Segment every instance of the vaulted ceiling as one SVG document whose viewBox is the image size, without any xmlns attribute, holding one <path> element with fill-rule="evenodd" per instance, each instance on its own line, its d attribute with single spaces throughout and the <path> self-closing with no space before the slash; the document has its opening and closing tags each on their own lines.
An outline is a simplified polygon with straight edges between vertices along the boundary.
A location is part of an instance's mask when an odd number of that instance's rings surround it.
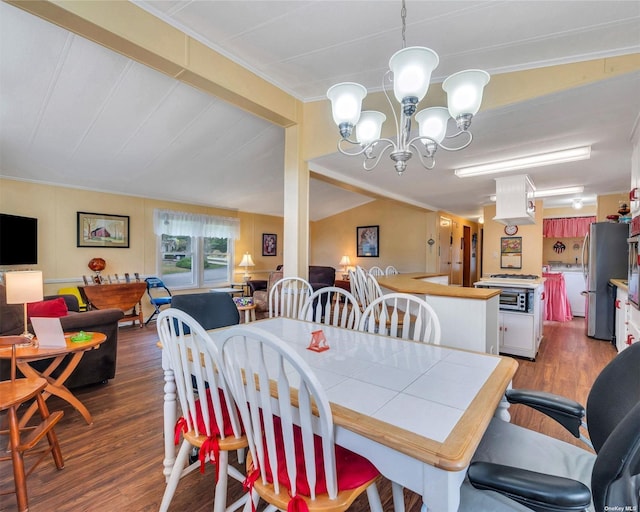
<svg viewBox="0 0 640 512">
<path fill-rule="evenodd" d="M 370 172 L 362 170 L 360 159 L 333 152 L 308 162 L 316 178 L 311 180 L 310 217 L 313 221 L 369 201 L 372 196 L 380 195 L 476 218 L 495 190 L 494 176 L 461 179 L 452 174 L 455 167 L 539 152 L 591 144 L 591 160 L 527 170 L 538 189 L 583 185 L 587 202 L 597 195 L 627 191 L 630 183 L 631 136 L 640 114 L 640 1 L 407 1 L 407 44 L 431 47 L 441 56 L 431 82 L 435 89 L 446 76 L 461 69 L 481 68 L 493 75 L 485 96 L 494 99 L 472 120 L 473 144 L 459 153 L 438 152 L 436 168 L 428 172 L 412 161 L 403 176 L 397 176 L 389 160 Z M 236 209 L 274 215 L 283 215 L 283 177 L 284 129 L 18 8 L 2 1 L 0 9 L 0 175 L 11 178 Z M 377 92 L 390 57 L 401 45 L 400 1 L 178 1 L 134 1 L 137 6 L 236 62 L 303 102 L 320 101 L 331 84 L 341 81 L 356 81 Z M 560 73 L 575 69 L 574 86 L 541 92 L 535 73 L 553 66 Z M 500 104 L 497 86 L 508 83 L 517 100 Z M 583 75 L 589 61 L 601 68 L 602 79 L 587 81 Z M 546 205 L 569 205 L 573 195 L 547 200 Z M 351 185 L 345 189 L 335 181 Z"/>
</svg>

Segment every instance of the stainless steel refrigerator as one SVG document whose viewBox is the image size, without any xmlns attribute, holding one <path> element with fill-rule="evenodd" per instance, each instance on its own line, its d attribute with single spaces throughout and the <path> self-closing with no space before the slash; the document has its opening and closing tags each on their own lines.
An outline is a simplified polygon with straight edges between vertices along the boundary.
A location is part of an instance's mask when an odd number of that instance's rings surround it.
<svg viewBox="0 0 640 512">
<path fill-rule="evenodd" d="M 583 270 L 585 277 L 587 295 L 585 321 L 587 336 L 599 339 L 610 341 L 614 334 L 614 325 L 613 312 L 608 285 L 610 279 L 627 279 L 628 269 L 628 249 L 629 225 L 622 223 L 599 222 L 591 224 L 589 233 L 586 235 L 583 248 Z"/>
</svg>

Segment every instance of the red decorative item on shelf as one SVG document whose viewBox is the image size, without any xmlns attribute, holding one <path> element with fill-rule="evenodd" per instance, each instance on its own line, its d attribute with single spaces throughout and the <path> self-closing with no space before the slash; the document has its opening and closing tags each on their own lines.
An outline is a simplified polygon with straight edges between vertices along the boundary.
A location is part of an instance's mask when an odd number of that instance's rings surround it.
<svg viewBox="0 0 640 512">
<path fill-rule="evenodd" d="M 92 270 L 92 271 L 99 272 L 105 269 L 106 265 L 106 261 L 102 258 L 94 258 L 90 260 L 88 264 L 88 268 Z"/>
<path fill-rule="evenodd" d="M 106 265 L 106 261 L 102 258 L 92 258 L 88 264 L 88 268 L 96 273 L 93 280 L 96 284 L 102 284 L 102 279 L 100 275 L 100 272 L 105 269 Z"/>
</svg>

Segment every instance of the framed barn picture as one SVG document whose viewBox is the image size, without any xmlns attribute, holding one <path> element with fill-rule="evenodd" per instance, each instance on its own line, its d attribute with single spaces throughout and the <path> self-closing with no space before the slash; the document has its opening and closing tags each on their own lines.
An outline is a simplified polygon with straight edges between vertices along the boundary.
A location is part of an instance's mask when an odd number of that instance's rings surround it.
<svg viewBox="0 0 640 512">
<path fill-rule="evenodd" d="M 125 216 L 83 212 L 77 212 L 77 247 L 129 248 L 129 216 Z"/>
</svg>

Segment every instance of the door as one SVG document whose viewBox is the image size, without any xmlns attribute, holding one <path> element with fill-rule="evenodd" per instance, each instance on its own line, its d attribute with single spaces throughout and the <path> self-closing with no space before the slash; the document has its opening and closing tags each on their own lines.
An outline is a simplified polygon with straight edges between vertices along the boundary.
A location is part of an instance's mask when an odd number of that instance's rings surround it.
<svg viewBox="0 0 640 512">
<path fill-rule="evenodd" d="M 444 217 L 440 217 L 438 234 L 439 238 L 439 273 L 446 274 L 449 278 L 449 283 L 451 276 L 452 246 L 453 240 L 452 227 L 452 223 L 451 219 Z"/>
<path fill-rule="evenodd" d="M 472 263 L 471 254 L 471 228 L 468 226 L 463 226 L 462 250 L 463 252 L 463 286 L 467 287 L 471 286 L 473 281 L 471 276 L 473 271 L 471 261 Z"/>
<path fill-rule="evenodd" d="M 452 225 L 451 264 L 452 262 L 451 269 L 450 284 L 459 286 L 463 286 L 463 226 L 458 222 L 453 220 Z"/>
</svg>

